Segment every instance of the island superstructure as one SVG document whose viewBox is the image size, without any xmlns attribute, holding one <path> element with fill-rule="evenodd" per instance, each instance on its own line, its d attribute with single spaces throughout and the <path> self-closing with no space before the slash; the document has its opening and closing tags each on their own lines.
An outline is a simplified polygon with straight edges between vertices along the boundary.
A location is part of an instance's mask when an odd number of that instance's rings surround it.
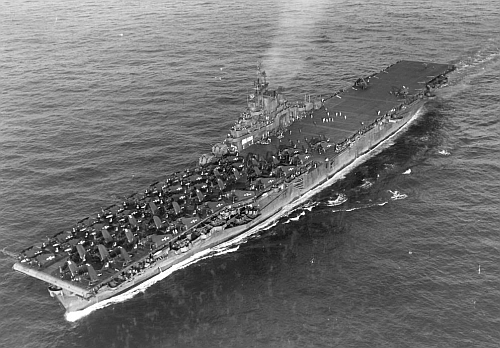
<svg viewBox="0 0 500 348">
<path fill-rule="evenodd" d="M 401 61 L 377 73 L 357 79 L 352 86 L 330 95 L 318 96 L 306 95 L 301 102 L 289 103 L 281 90 L 270 90 L 265 72 L 260 69 L 251 94 L 247 96 L 247 106 L 223 140 L 198 159 L 198 166 L 174 173 L 151 185 L 143 192 L 132 195 L 122 202 L 109 206 L 94 216 L 83 219 L 46 240 L 21 251 L 14 266 L 15 270 L 39 279 L 49 284 L 49 293 L 60 301 L 68 312 L 78 311 L 128 291 L 196 254 L 230 240 L 275 218 L 284 207 L 300 203 L 300 198 L 327 181 L 340 171 L 377 147 L 386 139 L 394 135 L 415 116 L 435 89 L 447 83 L 447 75 L 455 69 L 453 65 L 425 62 Z"/>
</svg>

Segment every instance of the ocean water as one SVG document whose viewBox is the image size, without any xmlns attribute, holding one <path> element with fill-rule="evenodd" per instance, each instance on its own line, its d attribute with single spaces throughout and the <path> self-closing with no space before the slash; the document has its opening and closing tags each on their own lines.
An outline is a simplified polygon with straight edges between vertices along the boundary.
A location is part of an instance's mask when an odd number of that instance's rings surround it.
<svg viewBox="0 0 500 348">
<path fill-rule="evenodd" d="M 340 1 L 330 0 L 224 1 L 90 0 L 78 1 L 0 1 L 0 347 L 498 347 L 500 340 L 500 146 L 499 133 L 500 97 L 500 9 L 496 1 Z M 165 174 L 188 167 L 221 138 L 243 108 L 259 62 L 263 64 L 272 86 L 283 86 L 290 100 L 303 98 L 303 93 L 326 94 L 350 85 L 358 77 L 374 73 L 401 59 L 454 63 L 459 68 L 413 126 L 393 144 L 269 228 L 233 248 L 231 252 L 203 260 L 178 271 L 129 300 L 96 311 L 74 323 L 65 320 L 63 307 L 49 297 L 44 283 L 12 271 L 12 253 L 46 238 L 132 193 L 142 190 Z M 342 203 L 334 201 L 341 192 L 348 198 Z M 396 201 L 391 191 L 407 196 Z"/>
</svg>

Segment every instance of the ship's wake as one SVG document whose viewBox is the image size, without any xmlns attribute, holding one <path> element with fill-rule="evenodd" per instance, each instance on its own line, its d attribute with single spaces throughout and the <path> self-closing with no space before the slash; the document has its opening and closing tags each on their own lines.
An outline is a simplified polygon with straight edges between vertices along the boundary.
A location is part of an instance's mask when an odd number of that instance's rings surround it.
<svg viewBox="0 0 500 348">
<path fill-rule="evenodd" d="M 79 311 L 69 312 L 65 313 L 65 319 L 70 322 L 74 322 L 84 317 L 97 310 L 108 306 L 126 301 L 141 293 L 154 284 L 162 280 L 177 271 L 200 261 L 213 257 L 218 256 L 237 251 L 239 249 L 239 245 L 222 245 L 202 251 L 183 261 L 171 267 L 165 271 L 153 277 L 124 293 L 103 301 Z"/>
<path fill-rule="evenodd" d="M 497 70 L 500 59 L 500 49 L 497 41 L 492 41 L 487 43 L 484 47 L 464 57 L 455 63 L 456 71 L 450 75 L 450 80 L 449 84 L 451 88 L 444 89 L 440 91 L 440 95 L 450 98 L 459 93 L 470 91 L 472 81 L 485 75 L 490 73 L 493 70 Z"/>
<path fill-rule="evenodd" d="M 344 212 L 350 212 L 358 210 L 367 209 L 374 207 L 382 206 L 386 205 L 389 201 L 383 201 L 381 202 L 375 203 L 371 202 L 367 203 L 361 203 L 355 206 L 352 206 L 344 208 L 333 209 L 332 211 L 333 213 Z"/>
<path fill-rule="evenodd" d="M 312 209 L 320 204 L 319 202 L 312 201 L 308 201 L 302 205 L 295 208 L 291 210 L 285 215 L 284 216 L 279 223 L 286 224 L 290 223 L 294 221 L 298 221 L 301 217 L 306 215 L 306 211 L 312 211 Z"/>
</svg>

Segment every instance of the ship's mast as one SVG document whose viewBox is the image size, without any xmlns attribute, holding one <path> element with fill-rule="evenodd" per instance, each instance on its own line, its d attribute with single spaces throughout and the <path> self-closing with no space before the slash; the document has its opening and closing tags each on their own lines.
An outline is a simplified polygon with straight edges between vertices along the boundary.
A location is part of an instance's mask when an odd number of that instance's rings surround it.
<svg viewBox="0 0 500 348">
<path fill-rule="evenodd" d="M 255 96 L 257 97 L 257 101 L 260 106 L 262 106 L 263 102 L 263 95 L 266 90 L 267 90 L 268 84 L 266 79 L 266 75 L 265 71 L 261 69 L 261 65 L 260 62 L 257 66 L 257 79 L 255 83 Z"/>
</svg>

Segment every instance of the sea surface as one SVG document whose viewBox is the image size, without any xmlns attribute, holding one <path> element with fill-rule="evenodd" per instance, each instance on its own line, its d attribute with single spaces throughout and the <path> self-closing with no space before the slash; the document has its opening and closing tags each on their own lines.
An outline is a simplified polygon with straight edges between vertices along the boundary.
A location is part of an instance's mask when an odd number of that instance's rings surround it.
<svg viewBox="0 0 500 348">
<path fill-rule="evenodd" d="M 375 1 L 280 0 L 270 1 L 126 0 L 0 1 L 0 261 L 0 347 L 444 347 L 499 347 L 500 337 L 500 7 L 497 0 L 397 0 Z M 47 294 L 45 283 L 14 272 L 12 254 L 62 230 L 137 191 L 141 191 L 168 173 L 189 167 L 223 137 L 243 108 L 260 62 L 273 87 L 282 86 L 290 101 L 302 99 L 304 94 L 329 94 L 352 84 L 358 77 L 372 74 L 402 59 L 457 64 L 448 86 L 429 102 L 419 120 L 390 146 L 266 230 L 261 231 L 228 251 L 177 271 L 131 299 L 97 310 L 74 322 L 66 320 L 62 306 Z M 348 200 L 336 200 L 341 192 Z"/>
</svg>

